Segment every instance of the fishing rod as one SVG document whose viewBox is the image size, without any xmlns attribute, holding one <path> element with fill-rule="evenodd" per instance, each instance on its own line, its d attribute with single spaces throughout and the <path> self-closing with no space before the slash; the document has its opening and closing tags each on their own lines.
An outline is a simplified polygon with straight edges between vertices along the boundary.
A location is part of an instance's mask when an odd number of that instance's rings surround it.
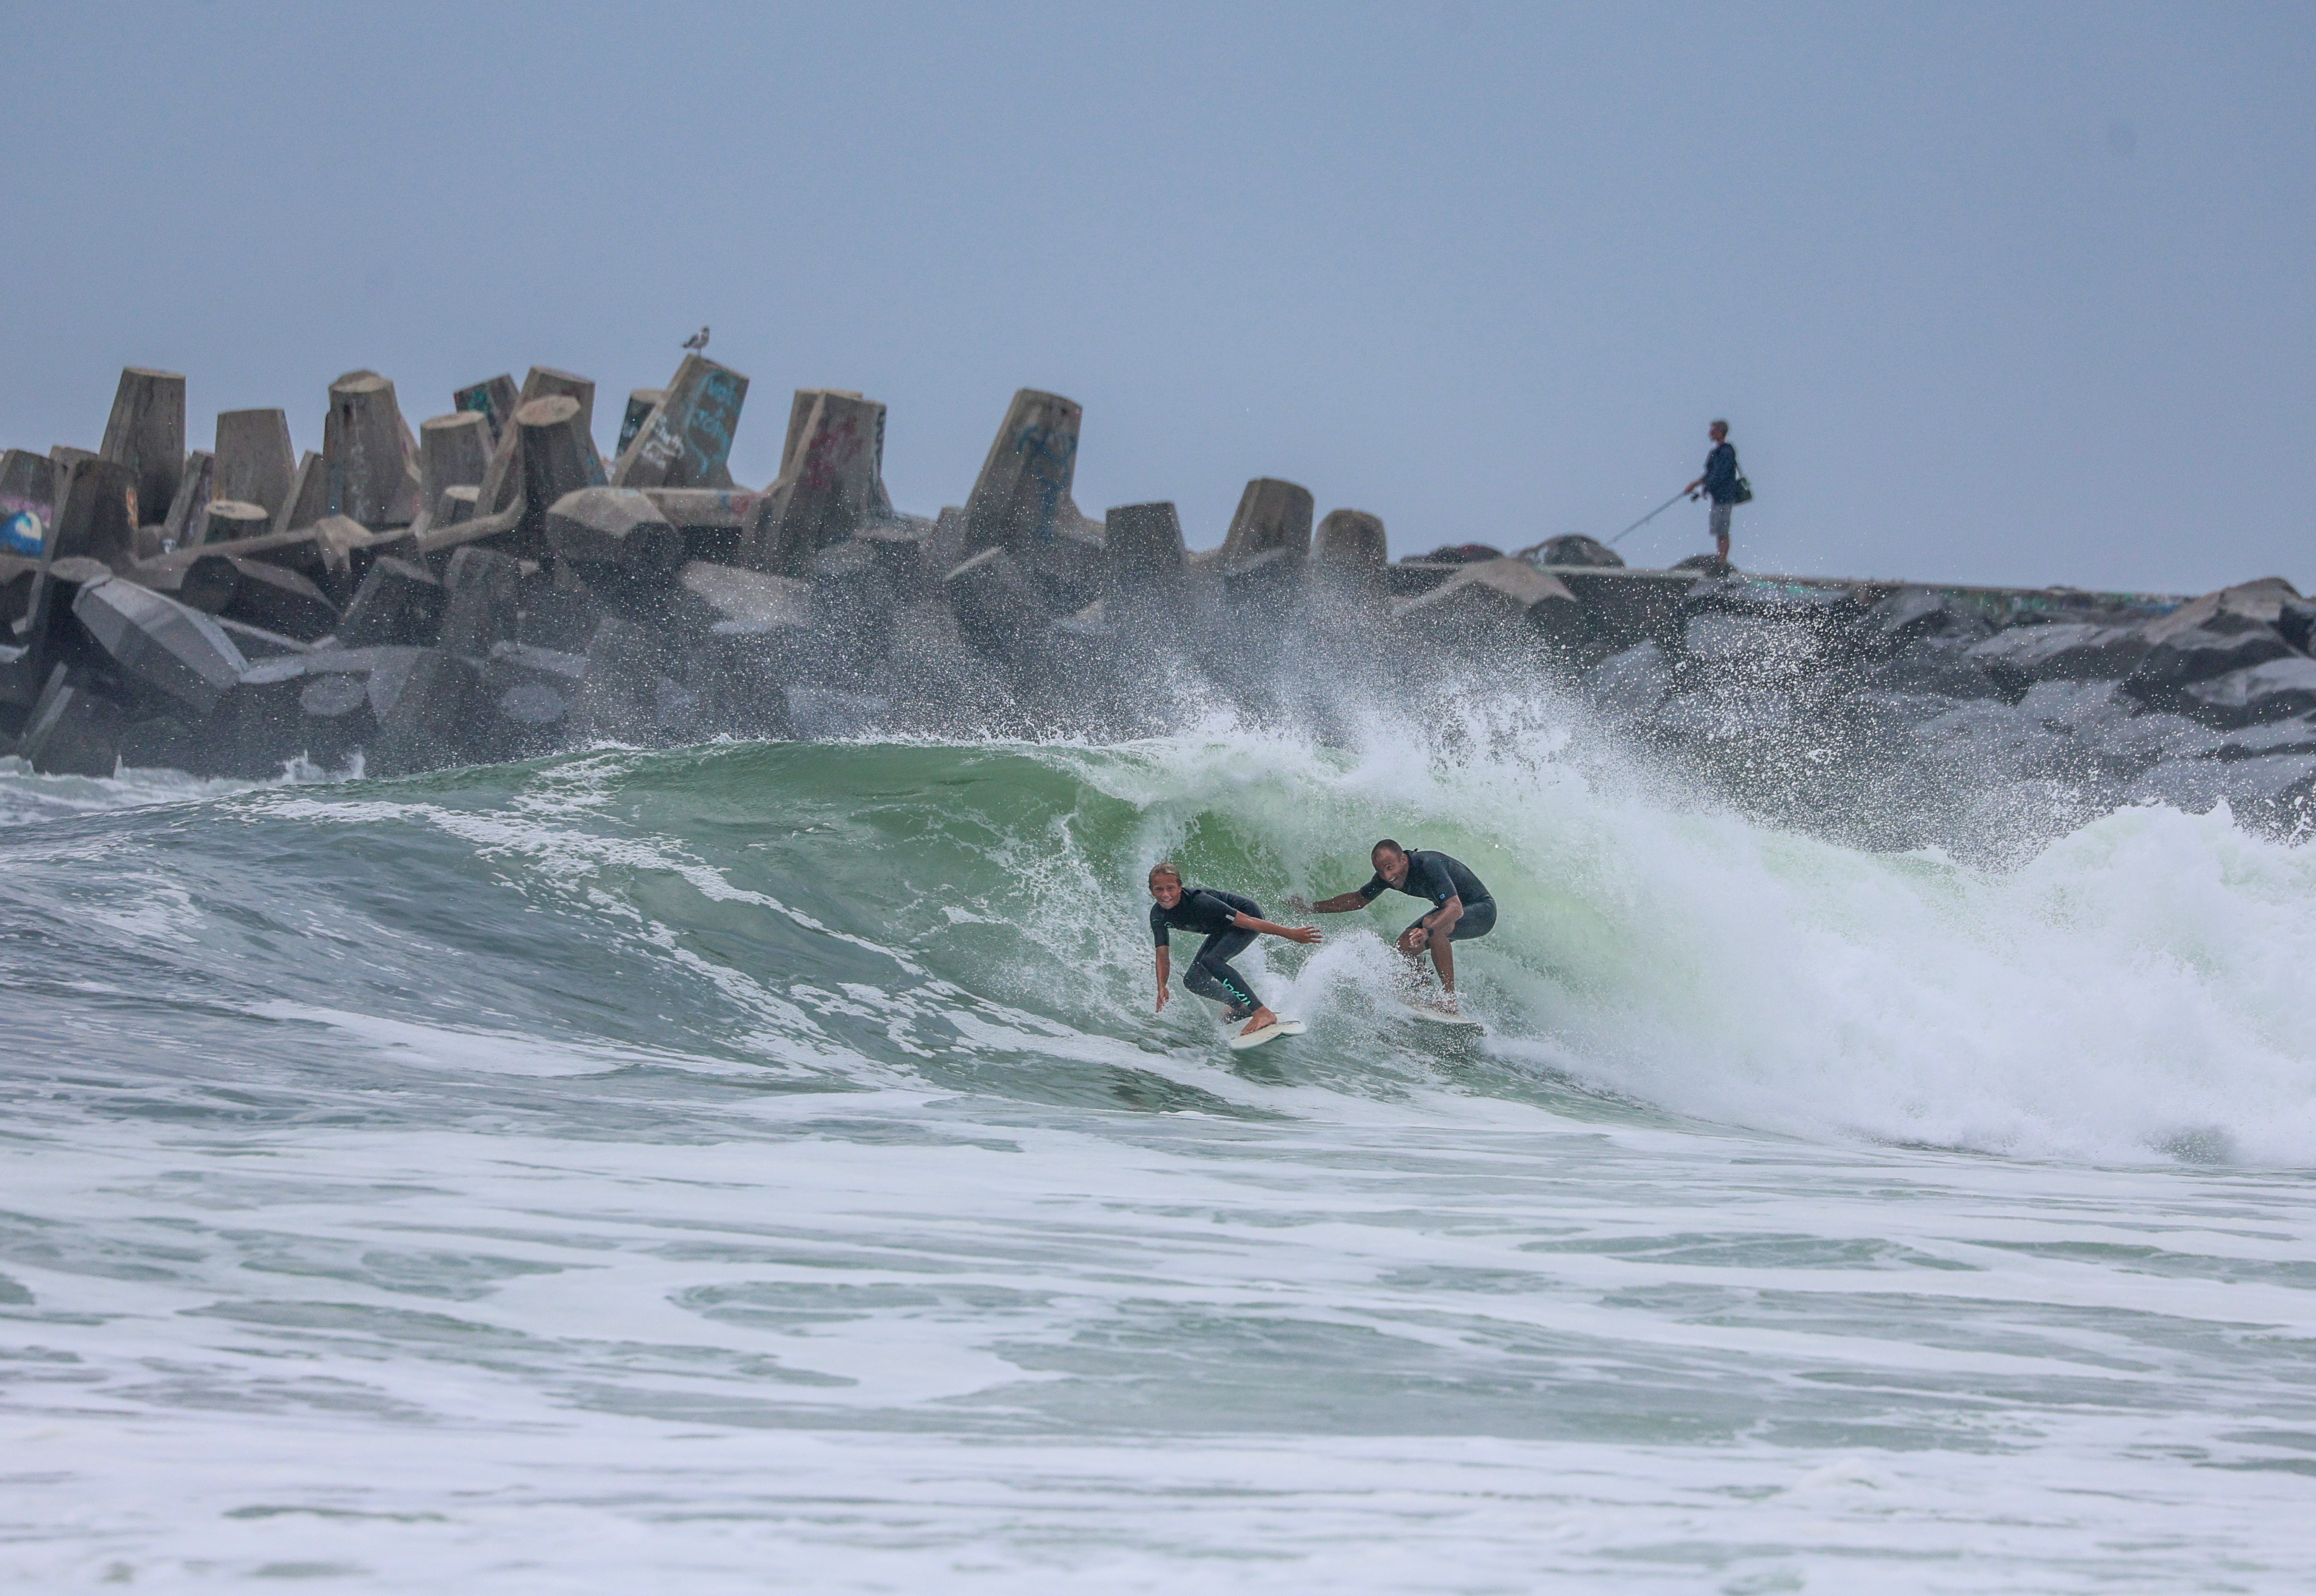
<svg viewBox="0 0 2316 1596">
<path fill-rule="evenodd" d="M 1655 518 L 1688 495 L 1688 490 L 1684 489 L 1606 541 L 1611 548 L 1623 538 Z"/>
</svg>

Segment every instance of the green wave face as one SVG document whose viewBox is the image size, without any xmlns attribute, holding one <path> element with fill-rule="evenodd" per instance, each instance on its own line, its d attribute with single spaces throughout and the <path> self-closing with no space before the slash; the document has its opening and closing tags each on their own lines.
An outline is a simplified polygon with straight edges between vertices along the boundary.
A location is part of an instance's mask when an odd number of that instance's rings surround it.
<svg viewBox="0 0 2316 1596">
<path fill-rule="evenodd" d="M 1552 737 L 1481 726 L 1441 746 L 1383 733 L 1350 750 L 1232 730 L 1111 747 L 1004 745 L 722 745 L 664 754 L 610 752 L 414 780 L 143 793 L 185 800 L 20 828 L 7 894 L 63 950 L 53 962 L 17 950 L 13 980 L 37 985 L 65 967 L 131 994 L 468 1029 L 540 1049 L 633 1050 L 746 1070 L 784 1090 L 913 1084 L 1037 1101 L 1268 1115 L 1306 1089 L 1364 1098 L 1424 1091 L 1545 1102 L 1583 1115 L 1691 1117 L 1795 1133 L 2061 1155 L 2139 1156 L 2184 1141 L 2290 1163 L 2316 1148 L 2316 1051 L 2300 1021 L 2302 976 L 2316 966 L 2312 852 L 2248 838 L 2226 820 L 2146 808 L 2108 816 L 2011 873 L 1980 874 L 1931 854 L 1870 855 L 1768 829 L 1572 763 Z M 1458 950 L 1465 994 L 1491 1032 L 1461 1039 L 1401 1021 L 1390 937 L 1423 905 L 1392 893 L 1367 912 L 1328 918 L 1317 950 L 1267 940 L 1241 964 L 1273 1006 L 1312 1021 L 1308 1037 L 1234 1059 L 1219 1048 L 1218 1011 L 1185 993 L 1154 1015 L 1145 870 L 1168 857 L 1193 881 L 1252 894 L 1270 910 L 1357 887 L 1381 835 L 1464 858 L 1501 904 L 1499 930 Z M 183 949 L 122 931 L 175 914 L 195 931 Z"/>
</svg>

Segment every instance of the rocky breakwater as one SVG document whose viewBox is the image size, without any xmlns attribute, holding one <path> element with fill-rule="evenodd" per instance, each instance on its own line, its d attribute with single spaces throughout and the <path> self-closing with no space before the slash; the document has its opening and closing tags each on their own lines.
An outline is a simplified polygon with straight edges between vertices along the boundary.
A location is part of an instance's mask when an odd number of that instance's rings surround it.
<svg viewBox="0 0 2316 1596">
<path fill-rule="evenodd" d="M 924 517 L 896 511 L 883 483 L 886 406 L 851 391 L 807 388 L 793 395 L 777 478 L 759 491 L 735 484 L 727 463 L 749 379 L 695 353 L 662 387 L 629 396 L 609 457 L 597 450 L 593 381 L 544 367 L 457 389 L 451 411 L 410 427 L 393 383 L 365 370 L 331 384 L 320 450 L 295 458 L 283 411 L 234 411 L 217 417 L 214 450 L 186 450 L 185 379 L 173 372 L 126 371 L 101 449 L 10 450 L 0 463 L 0 745 L 41 771 L 108 775 L 122 763 L 261 779 L 298 762 L 388 775 L 589 745 L 897 733 L 1118 736 L 1178 723 L 1185 703 L 1233 702 L 1252 714 L 1330 713 L 1341 688 L 1409 652 L 1374 646 L 1378 633 L 1413 640 L 1429 673 L 1492 630 L 1496 667 L 1536 664 L 1572 598 L 1528 563 L 1502 559 L 1394 602 L 1380 520 L 1341 509 L 1317 522 L 1309 490 L 1275 478 L 1251 482 L 1220 548 L 1192 557 L 1171 502 L 1125 505 L 1089 517 L 1071 496 L 1082 415 L 1071 399 L 1027 389 L 1014 397 L 965 502 Z"/>
<path fill-rule="evenodd" d="M 295 456 L 283 411 L 222 413 L 209 450 L 187 450 L 183 378 L 127 370 L 100 447 L 0 456 L 0 746 L 42 771 L 109 775 L 123 763 L 262 779 L 298 762 L 387 775 L 589 745 L 886 734 L 1122 736 L 1165 729 L 1215 707 L 1336 736 L 1364 706 L 1471 686 L 1579 695 L 1608 724 L 1750 807 L 1877 846 L 1996 847 L 2139 798 L 2211 806 L 2285 833 L 2307 825 L 2316 765 L 2316 663 L 2308 658 L 2310 605 L 2278 578 L 2196 599 L 1748 577 L 1707 560 L 1671 571 L 1632 571 L 1590 539 L 1560 539 L 1512 557 L 1471 543 L 1392 564 L 1381 520 L 1274 477 L 1250 481 L 1218 548 L 1191 555 L 1171 502 L 1082 512 L 1072 496 L 1082 413 L 1066 397 L 1017 393 L 963 502 L 926 516 L 895 510 L 884 484 L 885 406 L 844 389 L 793 394 L 776 478 L 760 490 L 735 484 L 727 462 L 750 379 L 694 353 L 662 386 L 628 396 L 609 455 L 598 451 L 593 381 L 547 367 L 474 383 L 414 430 L 390 380 L 361 370 L 330 385 L 319 451 Z"/>
<path fill-rule="evenodd" d="M 1602 719 L 1766 815 L 1873 846 L 1939 845 L 1973 857 L 2026 849 L 2123 805 L 2157 801 L 2199 812 L 2224 801 L 2241 822 L 2293 837 L 2316 827 L 2316 662 L 2309 653 L 2316 607 L 2277 576 L 2196 597 L 1921 585 L 1752 576 L 1717 568 L 1636 573 L 1591 562 L 1592 549 L 1533 551 L 1585 603 L 1602 656 L 1578 673 L 1579 689 Z"/>
</svg>

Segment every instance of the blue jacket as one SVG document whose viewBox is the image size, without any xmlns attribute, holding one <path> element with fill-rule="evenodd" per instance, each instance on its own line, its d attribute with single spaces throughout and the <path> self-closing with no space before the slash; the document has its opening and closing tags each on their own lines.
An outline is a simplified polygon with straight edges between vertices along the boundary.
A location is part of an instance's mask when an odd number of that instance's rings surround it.
<svg viewBox="0 0 2316 1596">
<path fill-rule="evenodd" d="M 1736 452 L 1733 445 L 1724 441 L 1716 445 L 1709 454 L 1705 467 L 1702 488 L 1715 504 L 1733 504 L 1736 500 L 1739 472 Z"/>
</svg>

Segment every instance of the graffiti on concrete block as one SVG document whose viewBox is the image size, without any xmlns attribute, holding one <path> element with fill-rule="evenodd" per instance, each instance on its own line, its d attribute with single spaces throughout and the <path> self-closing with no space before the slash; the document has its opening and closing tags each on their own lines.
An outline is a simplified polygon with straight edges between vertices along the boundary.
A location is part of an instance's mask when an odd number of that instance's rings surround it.
<svg viewBox="0 0 2316 1596">
<path fill-rule="evenodd" d="M 1053 541 L 1060 501 L 1068 491 L 1073 473 L 1077 433 L 1032 423 L 1015 436 L 1012 451 L 1023 459 L 1025 475 L 1037 494 L 1035 522 L 1030 530 L 1035 541 L 1042 544 Z"/>
</svg>

